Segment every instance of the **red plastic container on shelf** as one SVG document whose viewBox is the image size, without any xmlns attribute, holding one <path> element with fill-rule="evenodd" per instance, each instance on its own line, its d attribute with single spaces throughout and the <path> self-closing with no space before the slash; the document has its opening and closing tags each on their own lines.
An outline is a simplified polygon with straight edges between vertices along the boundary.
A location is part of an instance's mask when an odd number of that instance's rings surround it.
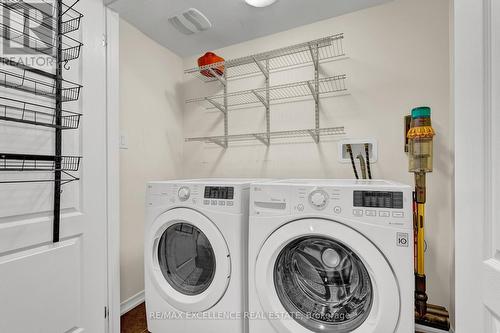
<svg viewBox="0 0 500 333">
<path fill-rule="evenodd" d="M 224 58 L 217 56 L 215 53 L 211 52 L 207 52 L 207 53 L 198 59 L 198 66 L 201 67 L 225 61 Z M 222 76 L 224 73 L 225 68 L 224 65 L 221 65 L 211 69 L 218 75 Z M 201 70 L 200 73 L 205 76 L 208 77 L 214 77 L 214 75 L 208 70 Z"/>
</svg>

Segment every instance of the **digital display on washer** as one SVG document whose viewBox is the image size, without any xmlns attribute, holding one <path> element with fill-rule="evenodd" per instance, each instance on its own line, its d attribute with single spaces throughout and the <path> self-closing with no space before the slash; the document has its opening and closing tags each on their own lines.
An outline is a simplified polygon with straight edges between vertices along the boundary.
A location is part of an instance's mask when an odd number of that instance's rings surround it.
<svg viewBox="0 0 500 333">
<path fill-rule="evenodd" d="M 233 200 L 234 198 L 234 187 L 223 187 L 211 186 L 207 186 L 206 188 L 205 186 L 204 198 L 209 199 L 220 199 Z"/>
<path fill-rule="evenodd" d="M 354 191 L 353 200 L 354 207 L 384 208 L 395 209 L 403 209 L 403 192 L 374 191 Z"/>
</svg>

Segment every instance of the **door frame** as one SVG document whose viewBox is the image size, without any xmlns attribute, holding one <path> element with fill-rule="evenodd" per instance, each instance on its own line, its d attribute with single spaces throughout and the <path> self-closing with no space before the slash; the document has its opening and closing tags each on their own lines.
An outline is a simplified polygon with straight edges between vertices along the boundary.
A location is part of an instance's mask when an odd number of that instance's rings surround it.
<svg viewBox="0 0 500 333">
<path fill-rule="evenodd" d="M 483 261 L 495 255 L 491 253 L 493 239 L 493 235 L 485 232 L 499 216 L 499 203 L 498 190 L 494 184 L 500 182 L 497 173 L 500 167 L 499 154 L 495 151 L 499 136 L 500 119 L 494 112 L 498 108 L 500 71 L 495 59 L 500 53 L 500 31 L 500 7 L 496 0 L 455 0 L 453 4 L 454 34 L 453 66 L 455 153 L 455 289 L 454 293 L 455 309 L 455 333 L 478 332 L 490 332 L 493 321 L 481 292 L 471 286 L 481 284 L 483 272 Z"/>
<path fill-rule="evenodd" d="M 106 195 L 107 199 L 107 263 L 108 303 L 107 314 L 108 318 L 107 333 L 120 333 L 120 327 L 120 213 L 120 181 L 119 128 L 119 15 L 105 6 L 106 34 L 103 38 L 103 42 L 106 47 L 106 60 L 107 132 L 107 182 L 106 187 L 107 191 Z"/>
</svg>

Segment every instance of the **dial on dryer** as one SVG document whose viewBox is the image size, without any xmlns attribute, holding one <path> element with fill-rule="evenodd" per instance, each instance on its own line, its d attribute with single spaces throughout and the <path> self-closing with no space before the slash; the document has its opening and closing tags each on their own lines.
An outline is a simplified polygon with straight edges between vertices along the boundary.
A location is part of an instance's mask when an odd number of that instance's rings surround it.
<svg viewBox="0 0 500 333">
<path fill-rule="evenodd" d="M 184 187 L 186 186 L 182 187 L 178 190 L 178 196 L 181 201 L 185 201 L 189 199 L 190 195 L 190 191 L 189 187 Z"/>
</svg>

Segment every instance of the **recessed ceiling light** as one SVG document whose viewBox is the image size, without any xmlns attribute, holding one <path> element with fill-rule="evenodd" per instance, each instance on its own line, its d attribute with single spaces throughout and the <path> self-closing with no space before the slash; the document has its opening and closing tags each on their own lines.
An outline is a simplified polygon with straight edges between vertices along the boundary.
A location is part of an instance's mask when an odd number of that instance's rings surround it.
<svg viewBox="0 0 500 333">
<path fill-rule="evenodd" d="M 247 4 L 248 4 L 255 7 L 264 7 L 269 6 L 275 2 L 277 1 L 275 0 L 245 0 Z"/>
</svg>

